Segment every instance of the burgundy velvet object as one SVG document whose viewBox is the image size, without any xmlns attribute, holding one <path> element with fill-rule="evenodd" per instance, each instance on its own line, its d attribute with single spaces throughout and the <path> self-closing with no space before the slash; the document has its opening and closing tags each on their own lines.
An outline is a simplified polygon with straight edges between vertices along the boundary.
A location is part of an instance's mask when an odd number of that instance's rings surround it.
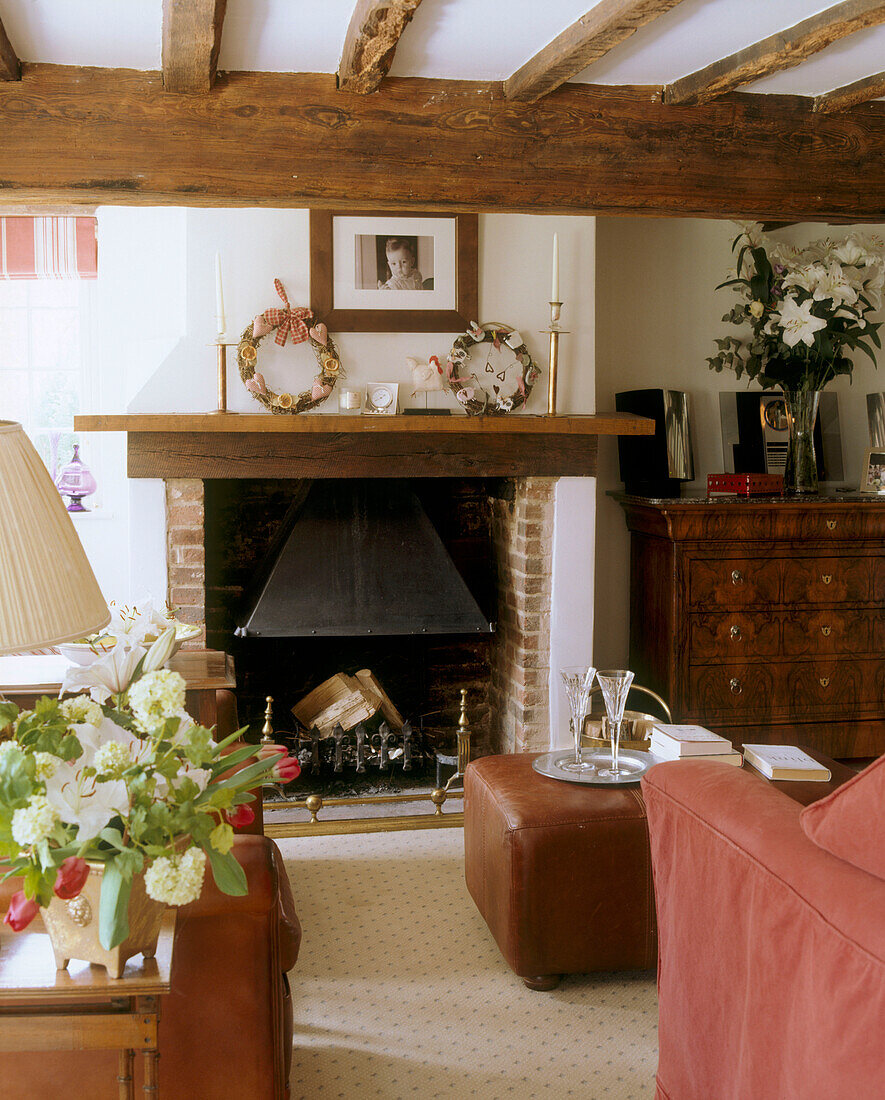
<svg viewBox="0 0 885 1100">
<path fill-rule="evenodd" d="M 659 764 L 642 781 L 650 832 L 659 936 L 659 1054 L 656 1100 L 826 1100 L 882 1096 L 885 1078 L 885 883 L 823 850 L 807 837 L 800 822 L 801 806 L 759 776 L 740 769 L 700 761 Z"/>
<path fill-rule="evenodd" d="M 882 756 L 830 796 L 806 808 L 801 815 L 802 828 L 812 841 L 825 850 L 881 879 L 885 879 L 885 756 Z"/>
</svg>

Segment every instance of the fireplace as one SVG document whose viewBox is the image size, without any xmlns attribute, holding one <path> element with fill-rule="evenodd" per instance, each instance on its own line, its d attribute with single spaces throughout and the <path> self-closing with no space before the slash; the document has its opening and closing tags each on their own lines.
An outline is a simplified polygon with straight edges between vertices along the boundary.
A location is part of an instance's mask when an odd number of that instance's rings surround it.
<svg viewBox="0 0 885 1100">
<path fill-rule="evenodd" d="M 292 729 L 291 706 L 324 679 L 340 671 L 371 668 L 413 727 L 454 728 L 459 713 L 460 691 L 466 688 L 474 753 L 546 749 L 549 744 L 548 685 L 555 478 L 405 478 L 392 484 L 414 493 L 478 607 L 495 628 L 493 632 L 471 625 L 462 632 L 368 635 L 365 631 L 344 635 L 305 634 L 291 637 L 237 636 L 246 596 L 288 514 L 310 486 L 300 479 L 166 479 L 169 595 L 181 619 L 204 626 L 204 636 L 194 644 L 233 652 L 237 663 L 241 720 L 260 732 L 267 694 L 274 696 L 275 729 Z M 333 481 L 314 484 L 322 495 L 334 496 Z"/>
<path fill-rule="evenodd" d="M 460 689 L 467 685 L 469 714 L 480 751 L 541 751 L 564 744 L 568 738 L 564 699 L 550 670 L 585 660 L 592 652 L 595 476 L 598 436 L 654 434 L 654 423 L 626 413 L 552 416 L 466 417 L 419 417 L 278 416 L 137 414 L 76 416 L 77 431 L 126 431 L 128 476 L 164 482 L 168 594 L 183 619 L 203 626 L 201 642 L 235 648 L 235 620 L 218 596 L 239 597 L 246 583 L 217 573 L 214 555 L 223 541 L 214 532 L 217 482 L 239 482 L 248 496 L 253 482 L 276 481 L 261 492 L 289 494 L 295 481 L 317 479 L 433 479 L 456 486 L 452 501 L 469 488 L 484 517 L 492 566 L 495 633 L 462 638 L 426 635 L 419 646 L 401 638 L 389 646 L 388 664 L 397 668 L 420 653 L 425 680 L 418 707 L 438 706 L 452 722 Z M 234 527 L 233 542 L 266 541 L 288 506 L 281 496 L 280 507 Z M 251 687 L 240 663 L 242 717 L 257 726 L 262 717 L 259 684 Z M 329 644 L 341 658 L 343 640 L 313 638 L 312 660 Z M 157 495 L 149 493 L 147 523 L 162 522 Z M 349 660 L 353 668 L 370 667 L 363 652 Z M 289 676 L 294 663 L 284 655 L 275 659 Z"/>
</svg>

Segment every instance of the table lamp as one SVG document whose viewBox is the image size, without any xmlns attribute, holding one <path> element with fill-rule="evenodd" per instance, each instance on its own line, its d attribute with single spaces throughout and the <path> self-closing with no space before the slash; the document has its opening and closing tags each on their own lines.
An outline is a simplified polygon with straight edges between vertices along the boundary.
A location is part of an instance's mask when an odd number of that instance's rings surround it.
<svg viewBox="0 0 885 1100">
<path fill-rule="evenodd" d="M 0 655 L 49 647 L 62 642 L 78 640 L 103 628 L 110 620 L 110 613 L 65 506 L 47 470 L 19 423 L 0 419 Z"/>
</svg>

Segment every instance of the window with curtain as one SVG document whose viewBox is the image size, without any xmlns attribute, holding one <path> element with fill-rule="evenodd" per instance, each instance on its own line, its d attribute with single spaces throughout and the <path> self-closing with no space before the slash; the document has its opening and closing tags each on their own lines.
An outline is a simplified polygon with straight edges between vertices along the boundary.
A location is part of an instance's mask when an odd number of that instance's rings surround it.
<svg viewBox="0 0 885 1100">
<path fill-rule="evenodd" d="M 89 319 L 97 271 L 96 221 L 94 217 L 52 217 L 0 217 L 0 417 L 21 421 L 53 476 L 71 458 L 76 437 L 73 432 L 73 416 L 88 405 L 93 384 L 89 369 Z"/>
</svg>

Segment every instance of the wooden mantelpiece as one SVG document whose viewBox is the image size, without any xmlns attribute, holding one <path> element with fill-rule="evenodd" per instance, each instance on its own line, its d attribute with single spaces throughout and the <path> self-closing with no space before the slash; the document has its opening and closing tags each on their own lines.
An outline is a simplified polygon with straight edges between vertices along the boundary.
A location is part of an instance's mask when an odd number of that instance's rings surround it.
<svg viewBox="0 0 885 1100">
<path fill-rule="evenodd" d="M 654 434 L 653 421 L 622 412 L 581 416 L 547 416 L 517 415 L 499 418 L 477 418 L 461 416 L 367 416 L 321 415 L 283 416 L 222 414 L 212 415 L 83 415 L 75 418 L 75 431 L 127 431 L 128 475 L 134 478 L 242 478 L 415 477 L 590 476 L 596 474 L 597 436 Z"/>
</svg>

